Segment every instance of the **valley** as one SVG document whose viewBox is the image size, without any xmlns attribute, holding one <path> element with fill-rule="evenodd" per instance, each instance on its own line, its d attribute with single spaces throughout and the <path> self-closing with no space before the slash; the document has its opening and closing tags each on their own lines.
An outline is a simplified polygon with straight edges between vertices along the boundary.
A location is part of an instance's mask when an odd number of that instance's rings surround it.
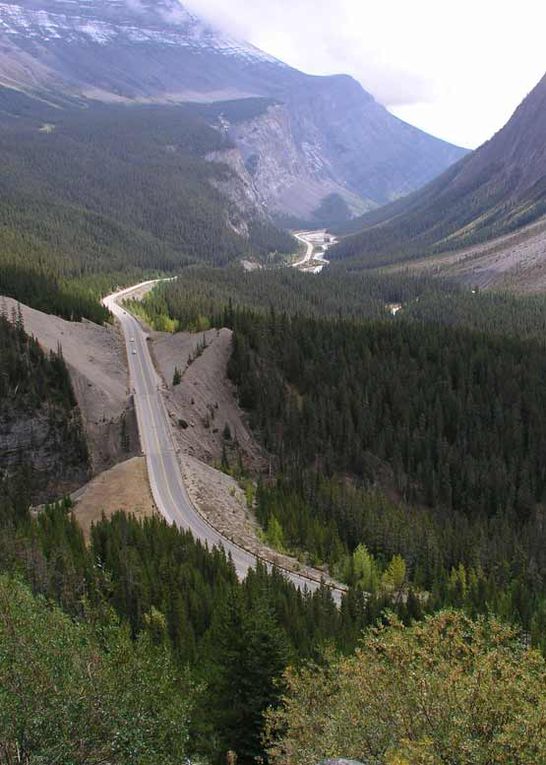
<svg viewBox="0 0 546 765">
<path fill-rule="evenodd" d="M 428 272 L 443 278 L 452 278 L 470 286 L 485 289 L 505 290 L 522 294 L 543 293 L 546 287 L 546 220 L 541 218 L 535 222 L 521 228 L 515 232 L 455 251 L 386 267 L 387 271 L 403 270 L 413 272 Z"/>
<path fill-rule="evenodd" d="M 306 248 L 305 255 L 299 260 L 292 264 L 294 268 L 304 271 L 316 274 L 321 272 L 324 267 L 328 265 L 328 261 L 325 256 L 329 248 L 336 244 L 336 240 L 334 236 L 330 234 L 325 230 L 320 230 L 316 231 L 309 231 L 295 232 L 294 235 L 296 239 L 304 244 Z"/>
<path fill-rule="evenodd" d="M 250 187 L 255 198 L 274 218 L 303 220 L 315 227 L 328 223 L 332 206 L 344 221 L 418 188 L 466 153 L 464 149 L 439 140 L 395 118 L 353 79 L 345 75 L 319 77 L 305 74 L 256 48 L 211 26 L 175 0 L 141 0 L 133 5 L 117 0 L 93 0 L 79 5 L 67 0 L 22 0 L 13 4 L 0 4 L 0 22 L 6 51 L 0 77 L 5 92 L 23 94 L 35 101 L 64 105 L 145 106 L 170 113 L 177 105 L 190 104 L 222 132 L 235 149 L 243 183 Z M 40 123 L 56 123 L 48 117 Z"/>
<path fill-rule="evenodd" d="M 325 581 L 338 604 L 345 587 L 331 579 L 325 570 L 316 570 L 281 552 L 269 548 L 261 538 L 258 525 L 237 482 L 218 470 L 224 435 L 218 434 L 219 446 L 206 448 L 208 432 L 214 440 L 218 430 L 203 421 L 211 415 L 229 419 L 237 447 L 244 449 L 254 465 L 263 468 L 265 457 L 242 421 L 225 379 L 232 335 L 226 334 L 224 346 L 209 372 L 197 357 L 181 386 L 184 399 L 192 399 L 180 410 L 175 390 L 157 371 L 150 354 L 162 359 L 162 345 L 175 338 L 143 328 L 120 304 L 125 299 L 143 298 L 157 282 L 147 281 L 105 298 L 104 303 L 118 320 L 125 339 L 125 350 L 114 328 L 100 328 L 88 322 L 79 325 L 21 306 L 22 317 L 26 327 L 45 349 L 56 350 L 60 347 L 69 369 L 91 448 L 93 481 L 82 487 L 74 486 L 75 516 L 89 536 L 91 523 L 99 521 L 103 510 L 109 515 L 127 506 L 140 517 L 147 517 L 154 510 L 210 547 L 221 547 L 231 556 L 239 576 L 243 578 L 259 559 L 281 571 L 300 589 L 314 591 Z M 192 335 L 188 347 L 176 351 L 171 343 L 161 367 L 170 382 L 177 356 L 192 355 L 202 339 L 202 335 Z M 18 307 L 12 299 L 0 298 L 1 309 L 8 314 Z M 142 467 L 137 461 L 143 453 L 147 463 L 142 479 Z M 215 331 L 207 342 L 212 346 L 218 335 Z M 207 376 L 215 381 L 207 390 Z M 227 422 L 221 419 L 222 431 Z"/>
<path fill-rule="evenodd" d="M 346 765 L 537 765 L 546 759 L 546 79 L 529 64 L 536 50 L 517 55 L 514 11 L 503 52 L 514 49 L 508 79 L 496 59 L 500 14 L 459 7 L 435 13 L 326 0 L 311 11 L 299 0 L 285 6 L 170 0 L 13 0 L 0 7 L 0 765 Z M 443 136 L 492 135 L 473 151 L 435 136 Z M 496 133 L 484 126 L 493 113 L 513 114 Z M 445 19 L 455 29 L 461 16 L 462 40 L 445 38 Z M 393 116 L 414 114 L 434 135 Z"/>
<path fill-rule="evenodd" d="M 480 271 L 490 268 L 493 281 L 496 271 L 518 271 L 518 263 L 531 274 L 543 254 L 543 247 L 530 245 L 530 252 L 525 254 L 525 245 L 516 252 L 512 261 L 508 254 L 512 234 L 519 240 L 524 239 L 526 228 L 544 218 L 544 180 L 546 169 L 544 142 L 546 103 L 546 76 L 544 76 L 522 102 L 505 125 L 488 141 L 471 154 L 461 159 L 432 182 L 417 192 L 357 219 L 335 227 L 338 234 L 348 234 L 332 252 L 332 258 L 353 260 L 366 267 L 378 267 L 428 258 L 449 258 L 453 254 L 453 261 L 470 259 L 488 250 L 498 249 L 502 251 L 504 242 L 507 253 L 504 258 L 486 258 L 483 268 L 477 258 L 477 279 L 488 280 L 487 272 L 480 276 Z M 533 239 L 532 227 L 528 232 Z"/>
</svg>

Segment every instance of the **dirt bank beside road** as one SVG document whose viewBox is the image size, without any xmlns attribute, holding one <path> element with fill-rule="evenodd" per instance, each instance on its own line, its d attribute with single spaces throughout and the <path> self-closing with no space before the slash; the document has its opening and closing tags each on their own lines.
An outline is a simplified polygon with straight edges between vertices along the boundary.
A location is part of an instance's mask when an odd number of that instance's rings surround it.
<svg viewBox="0 0 546 765">
<path fill-rule="evenodd" d="M 96 325 L 89 321 L 71 322 L 20 304 L 24 325 L 27 333 L 35 337 L 44 350 L 57 351 L 60 347 L 68 368 L 86 429 L 91 456 L 92 472 L 96 474 L 139 452 L 138 435 L 129 393 L 124 342 L 117 327 Z M 8 316 L 17 311 L 19 304 L 11 298 L 0 297 L 0 310 L 5 311 Z"/>
</svg>

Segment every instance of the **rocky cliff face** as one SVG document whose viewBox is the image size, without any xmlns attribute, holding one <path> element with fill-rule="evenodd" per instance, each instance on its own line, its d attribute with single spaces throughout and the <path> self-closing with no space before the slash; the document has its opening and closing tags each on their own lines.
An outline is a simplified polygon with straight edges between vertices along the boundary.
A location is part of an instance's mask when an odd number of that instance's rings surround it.
<svg viewBox="0 0 546 765">
<path fill-rule="evenodd" d="M 360 214 L 377 205 L 372 199 L 367 199 L 351 189 L 348 183 L 338 179 L 335 162 L 322 152 L 323 143 L 320 133 L 312 123 L 304 127 L 301 123 L 295 110 L 291 111 L 286 104 L 280 103 L 269 107 L 265 113 L 251 120 L 239 123 L 229 128 L 229 134 L 239 151 L 258 198 L 273 215 L 290 215 L 296 218 L 311 219 L 325 197 L 336 194 L 344 200 L 354 216 Z"/>
<path fill-rule="evenodd" d="M 0 367 L 2 371 L 0 382 L 0 485 L 5 477 L 17 476 L 17 480 L 23 482 L 29 496 L 36 502 L 57 499 L 83 483 L 88 475 L 88 452 L 82 424 L 65 364 L 61 356 L 53 354 L 46 355 L 35 340 L 27 335 L 23 327 L 21 310 L 15 307 L 10 318 L 3 302 L 0 308 Z"/>
<path fill-rule="evenodd" d="M 74 455 L 73 448 L 75 443 L 79 443 L 82 426 L 76 410 L 68 421 L 65 412 L 56 407 L 44 407 L 32 413 L 20 411 L 16 408 L 9 413 L 4 412 L 0 417 L 0 472 L 13 473 L 22 465 L 30 471 L 34 501 L 38 503 L 54 500 L 67 494 L 83 484 L 89 476 L 84 454 Z"/>
<path fill-rule="evenodd" d="M 257 219 L 266 220 L 267 216 L 264 208 L 265 200 L 258 189 L 246 166 L 240 151 L 236 148 L 228 148 L 228 149 L 211 152 L 205 157 L 210 161 L 219 163 L 229 168 L 230 172 L 212 182 L 217 189 L 231 201 L 231 208 L 226 211 L 226 222 L 235 232 L 245 237 L 249 237 L 249 221 Z"/>
<path fill-rule="evenodd" d="M 50 98 L 111 101 L 169 103 L 185 101 L 214 102 L 259 96 L 276 99 L 267 112 L 238 122 L 230 131 L 247 169 L 244 184 L 275 213 L 309 218 L 328 197 L 338 196 L 353 215 L 412 191 L 442 171 L 464 153 L 461 149 L 434 138 L 394 118 L 355 81 L 346 76 L 312 77 L 299 72 L 246 43 L 226 36 L 187 11 L 175 0 L 21 0 L 0 5 L 0 84 Z M 233 157 L 226 158 L 233 167 Z"/>
</svg>

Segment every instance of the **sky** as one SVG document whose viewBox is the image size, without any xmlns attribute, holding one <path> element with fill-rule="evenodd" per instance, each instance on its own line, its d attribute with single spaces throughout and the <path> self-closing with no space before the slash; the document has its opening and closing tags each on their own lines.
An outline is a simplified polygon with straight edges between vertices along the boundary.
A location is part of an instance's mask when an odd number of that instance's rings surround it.
<svg viewBox="0 0 546 765">
<path fill-rule="evenodd" d="M 468 148 L 475 148 L 501 128 L 521 101 L 546 72 L 546 47 L 544 43 L 546 24 L 546 5 L 543 0 L 358 0 L 183 0 L 184 5 L 235 36 L 242 38 L 291 65 L 311 74 L 347 73 L 355 77 L 374 97 L 394 114 L 432 134 Z"/>
</svg>

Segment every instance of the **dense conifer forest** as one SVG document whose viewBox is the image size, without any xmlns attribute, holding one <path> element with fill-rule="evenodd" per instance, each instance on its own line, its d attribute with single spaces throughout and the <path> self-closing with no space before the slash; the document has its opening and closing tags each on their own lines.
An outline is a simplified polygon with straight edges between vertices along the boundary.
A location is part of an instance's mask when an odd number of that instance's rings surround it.
<svg viewBox="0 0 546 765">
<path fill-rule="evenodd" d="M 339 264 L 331 265 L 316 279 L 295 269 L 283 268 L 246 272 L 236 264 L 220 270 L 203 264 L 184 268 L 178 280 L 158 285 L 143 304 L 148 321 L 160 323 L 164 315 L 177 320 L 179 329 L 198 331 L 209 326 L 233 326 L 233 310 L 244 309 L 263 314 L 273 312 L 291 316 L 321 318 L 376 319 L 388 322 L 392 320 L 391 308 L 400 307 L 395 319 L 464 327 L 493 335 L 532 338 L 541 344 L 546 337 L 546 298 L 542 295 L 517 296 L 509 293 L 479 291 L 449 280 L 403 272 L 385 273 Z"/>
<path fill-rule="evenodd" d="M 341 268 L 326 270 L 317 280 L 295 269 L 281 268 L 270 270 L 245 271 L 236 265 L 221 269 L 201 265 L 185 268 L 177 280 L 158 285 L 142 304 L 149 322 L 160 322 L 162 316 L 169 316 L 177 321 L 180 329 L 198 330 L 208 326 L 233 326 L 233 311 L 241 309 L 264 314 L 272 312 L 294 316 L 389 319 L 389 304 L 408 303 L 425 294 L 441 294 L 457 287 L 450 285 L 440 285 L 429 277 L 409 278 L 404 274 L 385 277 L 380 274 L 358 273 L 348 272 Z"/>
<path fill-rule="evenodd" d="M 451 603 L 453 585 L 478 610 L 491 608 L 524 625 L 542 644 L 546 601 L 543 580 L 546 563 L 543 552 L 543 508 L 545 485 L 544 381 L 546 372 L 543 346 L 532 341 L 494 338 L 466 330 L 402 322 L 358 324 L 270 317 L 262 320 L 245 314 L 235 319 L 234 349 L 229 371 L 239 390 L 240 401 L 267 448 L 278 456 L 279 470 L 286 478 L 264 491 L 258 511 L 266 527 L 275 517 L 290 546 L 313 548 L 316 556 L 343 567 L 352 566 L 347 557 L 363 542 L 384 566 L 390 554 L 403 554 L 412 581 Z M 413 522 L 409 533 L 397 519 L 404 506 Z"/>
<path fill-rule="evenodd" d="M 33 510 L 32 505 L 59 498 L 89 477 L 86 441 L 62 351 L 46 355 L 26 333 L 19 313 L 0 319 L 0 763 L 179 763 L 185 760 L 220 765 L 231 750 L 242 765 L 260 762 L 312 765 L 344 748 L 378 763 L 487 763 L 535 765 L 543 755 L 546 630 L 546 298 L 483 293 L 432 277 L 371 272 L 361 262 L 335 263 L 318 277 L 276 265 L 271 253 L 290 253 L 294 240 L 262 219 L 244 220 L 216 187 L 230 180 L 230 168 L 205 161 L 209 153 L 230 146 L 224 134 L 210 125 L 259 114 L 268 104 L 262 99 L 194 107 L 42 105 L 0 90 L 0 153 L 4 170 L 0 184 L 0 292 L 68 318 L 109 319 L 97 298 L 114 287 L 156 274 L 182 274 L 159 285 L 133 310 L 157 330 L 202 332 L 212 327 L 229 327 L 234 334 L 227 373 L 268 462 L 268 470 L 243 477 L 256 487 L 254 509 L 265 543 L 326 571 L 349 587 L 338 608 L 325 584 L 314 594 L 300 592 L 277 571 L 258 565 L 241 583 L 230 560 L 157 517 L 141 521 L 120 512 L 94 525 L 87 545 L 68 498 Z M 246 272 L 238 262 L 244 257 L 271 267 Z M 366 711 L 354 701 L 366 689 Z"/>
<path fill-rule="evenodd" d="M 383 590 L 367 598 L 362 591 L 351 590 L 338 610 L 326 586 L 312 595 L 300 592 L 280 574 L 259 566 L 241 583 L 223 551 L 206 549 L 190 535 L 155 517 L 141 523 L 121 513 L 94 526 L 88 547 L 66 500 L 36 512 L 29 508 L 50 474 L 36 473 L 33 459 L 42 452 L 35 446 L 2 468 L 0 475 L 0 705 L 0 753 L 4 760 L 79 762 L 84 755 L 92 762 L 179 762 L 181 756 L 204 756 L 216 763 L 229 748 L 238 752 L 241 763 L 250 763 L 263 754 L 263 711 L 278 701 L 284 667 L 318 657 L 328 643 L 345 652 L 353 649 L 363 628 L 381 622 L 390 599 Z M 68 374 L 61 354 L 45 355 L 34 339 L 27 337 L 19 314 L 0 317 L 1 406 L 2 436 L 26 417 L 36 423 L 44 408 L 48 411 L 47 455 L 66 470 L 86 468 L 87 454 Z M 411 600 L 394 605 L 400 617 L 406 621 L 422 612 L 418 603 Z"/>
<path fill-rule="evenodd" d="M 145 300 L 144 309 L 152 321 L 169 314 L 181 327 L 229 326 L 235 331 L 229 372 L 258 437 L 275 458 L 279 477 L 260 481 L 256 513 L 269 541 L 279 548 L 306 553 L 311 563 L 328 563 L 332 573 L 356 587 L 380 593 L 396 556 L 404 559 L 403 581 L 416 591 L 426 592 L 428 608 L 450 605 L 467 608 L 471 613 L 494 612 L 523 626 L 535 644 L 545 648 L 546 605 L 543 512 L 545 485 L 544 378 L 544 336 L 546 304 L 542 296 L 523 298 L 500 294 L 484 294 L 449 283 L 400 275 L 361 274 L 337 267 L 316 278 L 284 271 L 266 274 L 188 269 L 177 282 L 162 285 Z M 401 307 L 394 317 L 388 309 L 393 303 Z"/>
<path fill-rule="evenodd" d="M 293 462 L 307 464 L 318 463 L 323 473 L 347 472 L 364 477 L 373 472 L 375 459 L 392 467 L 394 484 L 404 499 L 432 506 L 440 504 L 475 515 L 492 515 L 501 508 L 523 515 L 544 496 L 546 486 L 543 461 L 546 445 L 546 432 L 541 414 L 546 405 L 544 349 L 532 342 L 496 340 L 463 330 L 401 322 L 356 324 L 273 317 L 261 321 L 251 314 L 235 316 L 235 339 L 229 374 L 238 386 L 241 405 L 253 413 L 252 421 L 269 449 L 279 455 L 281 469 Z"/>
<path fill-rule="evenodd" d="M 216 118 L 201 108 L 67 105 L 61 110 L 3 89 L 0 113 L 0 156 L 2 163 L 0 218 L 0 291 L 42 310 L 57 312 L 69 318 L 87 317 L 99 321 L 107 317 L 96 298 L 119 284 L 130 284 L 147 275 L 176 270 L 189 262 L 206 261 L 219 265 L 241 257 L 263 257 L 274 251 L 291 252 L 295 248 L 292 238 L 252 212 L 242 213 L 219 189 L 219 185 L 232 182 L 234 172 L 225 165 L 206 161 L 207 154 L 230 147 L 228 139 L 208 123 Z M 237 101 L 231 110 L 237 114 Z"/>
<path fill-rule="evenodd" d="M 389 600 L 382 592 L 367 600 L 362 592 L 352 591 L 338 611 L 326 587 L 313 596 L 300 593 L 279 574 L 259 568 L 241 585 L 230 562 L 218 551 L 208 551 L 186 534 L 157 519 L 141 523 L 120 514 L 95 526 L 88 549 L 66 501 L 34 515 L 28 508 L 51 476 L 51 461 L 46 476 L 32 464 L 38 445 L 4 465 L 0 479 L 0 571 L 7 577 L 0 582 L 0 675 L 5 693 L 0 704 L 0 746 L 7 761 L 22 752 L 26 758 L 71 758 L 77 737 L 80 752 L 114 758 L 116 762 L 131 762 L 136 750 L 142 762 L 154 756 L 170 761 L 181 752 L 205 754 L 213 761 L 229 748 L 237 751 L 243 764 L 263 753 L 263 711 L 280 696 L 278 681 L 286 665 L 317 656 L 326 642 L 351 651 L 365 625 L 379 622 Z M 44 410 L 49 424 L 46 437 L 48 457 L 68 471 L 73 467 L 85 471 L 87 452 L 68 374 L 61 353 L 46 355 L 26 333 L 19 313 L 0 317 L 1 401 L 4 430 L 28 417 L 35 424 Z M 103 712 L 86 726 L 83 722 L 99 695 Z M 420 611 L 416 603 L 398 607 L 402 619 Z M 26 664 L 17 653 L 17 635 L 23 630 Z M 96 670 L 88 676 L 84 673 L 91 656 Z M 144 731 L 134 727 L 134 719 L 147 720 Z M 236 705 L 232 703 L 234 687 L 238 689 Z M 36 595 L 58 604 L 53 608 Z"/>
<path fill-rule="evenodd" d="M 8 578 L 0 582 L 0 675 L 9 691 L 0 702 L 0 741 L 27 746 L 32 757 L 46 756 L 58 746 L 70 751 L 72 731 L 77 730 L 78 719 L 70 719 L 66 729 L 56 717 L 58 706 L 68 704 L 75 667 L 59 665 L 63 683 L 50 706 L 43 704 L 38 693 L 48 662 L 56 662 L 53 622 L 64 621 L 57 609 L 45 619 L 40 614 L 50 613 L 39 599 L 33 606 L 30 594 L 13 580 L 26 582 L 33 592 L 57 603 L 73 619 L 74 641 L 80 632 L 91 645 L 98 640 L 106 660 L 125 633 L 137 641 L 134 649 L 124 642 L 123 651 L 135 652 L 148 669 L 142 680 L 153 684 L 141 699 L 130 699 L 138 689 L 125 687 L 122 673 L 109 692 L 112 705 L 132 703 L 134 710 L 146 709 L 150 723 L 158 738 L 142 739 L 127 717 L 128 735 L 137 736 L 145 753 L 182 739 L 186 754 L 208 755 L 215 763 L 229 748 L 238 751 L 241 763 L 250 763 L 262 753 L 263 710 L 277 700 L 282 689 L 278 682 L 286 665 L 318 657 L 324 645 L 331 644 L 346 652 L 353 649 L 363 627 L 381 621 L 388 599 L 381 595 L 366 599 L 362 592 L 352 591 L 338 610 L 326 588 L 313 595 L 303 595 L 279 574 L 259 568 L 239 584 L 232 565 L 219 550 L 208 551 L 191 537 L 158 519 L 139 522 L 121 513 L 96 525 L 88 549 L 67 503 L 51 507 L 34 519 L 29 515 L 24 493 L 14 477 L 1 491 L 0 569 Z M 23 694 L 17 684 L 17 665 L 11 665 L 6 651 L 10 634 L 3 631 L 7 612 L 20 620 L 21 598 L 35 623 L 25 638 L 40 671 Z M 148 696 L 157 681 L 160 689 L 169 677 L 171 683 L 164 689 L 165 703 L 174 704 L 178 684 L 183 715 L 171 724 L 185 724 L 182 730 L 159 733 L 168 722 L 165 711 Z M 8 731 L 9 705 L 25 703 L 25 697 L 30 704 L 20 731 Z M 401 604 L 396 608 L 403 619 L 419 613 L 416 604 Z M 41 718 L 48 731 L 37 734 L 35 716 Z M 86 649 L 72 658 L 77 666 L 85 660 Z M 40 655 L 38 647 L 42 640 L 52 649 Z M 114 749 L 118 762 L 132 762 Z"/>
</svg>

